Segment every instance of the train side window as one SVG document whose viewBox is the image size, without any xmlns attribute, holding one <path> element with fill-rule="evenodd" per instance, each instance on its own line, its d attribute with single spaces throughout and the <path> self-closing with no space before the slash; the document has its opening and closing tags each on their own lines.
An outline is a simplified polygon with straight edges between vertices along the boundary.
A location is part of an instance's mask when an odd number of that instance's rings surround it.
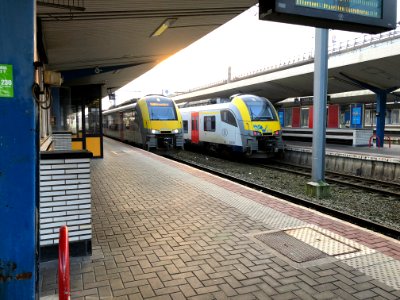
<svg viewBox="0 0 400 300">
<path fill-rule="evenodd" d="M 235 118 L 232 112 L 228 110 L 222 110 L 221 113 L 221 118 L 222 122 L 224 122 L 234 126 L 237 127 L 237 123 Z"/>
<path fill-rule="evenodd" d="M 184 133 L 188 133 L 188 121 L 187 120 L 183 120 L 183 131 Z"/>
<path fill-rule="evenodd" d="M 284 127 L 292 127 L 292 108 L 287 108 L 286 110 L 285 108 L 284 117 Z"/>
<path fill-rule="evenodd" d="M 215 132 L 215 116 L 205 116 L 204 119 L 204 131 L 210 131 Z"/>
</svg>

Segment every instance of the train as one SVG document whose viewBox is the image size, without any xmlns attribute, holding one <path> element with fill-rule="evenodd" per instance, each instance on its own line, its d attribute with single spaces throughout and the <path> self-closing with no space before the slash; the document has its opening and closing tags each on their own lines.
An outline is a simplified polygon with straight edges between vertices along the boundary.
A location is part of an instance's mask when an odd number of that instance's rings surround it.
<svg viewBox="0 0 400 300">
<path fill-rule="evenodd" d="M 130 142 L 146 150 L 165 149 L 183 149 L 184 145 L 182 126 L 182 117 L 174 101 L 167 97 L 160 95 L 147 95 L 131 103 L 116 107 L 103 112 L 103 135 L 125 142 Z"/>
<path fill-rule="evenodd" d="M 328 96 L 326 110 L 326 141 L 330 143 L 345 144 L 349 144 L 355 146 L 366 145 L 370 145 L 375 138 L 376 124 L 377 120 L 376 97 L 372 92 L 364 91 L 354 91 L 350 97 L 345 93 L 336 94 Z M 279 115 L 283 132 L 283 138 L 286 140 L 311 141 L 314 124 L 313 101 L 313 97 L 299 97 L 295 98 L 290 98 L 275 104 Z M 386 104 L 385 121 L 385 142 L 394 143 L 400 143 L 400 102 L 397 95 L 388 95 L 388 100 Z"/>
<path fill-rule="evenodd" d="M 196 103 L 188 103 L 189 106 L 179 108 L 182 116 L 183 126 L 183 136 L 186 144 L 193 145 L 199 145 L 216 152 L 227 151 L 233 153 L 243 154 L 248 157 L 266 158 L 283 154 L 284 150 L 284 144 L 282 140 L 282 132 L 278 115 L 274 107 L 269 100 L 263 97 L 249 94 L 238 94 L 232 96 L 226 101 L 221 101 L 215 104 L 197 106 Z"/>
</svg>

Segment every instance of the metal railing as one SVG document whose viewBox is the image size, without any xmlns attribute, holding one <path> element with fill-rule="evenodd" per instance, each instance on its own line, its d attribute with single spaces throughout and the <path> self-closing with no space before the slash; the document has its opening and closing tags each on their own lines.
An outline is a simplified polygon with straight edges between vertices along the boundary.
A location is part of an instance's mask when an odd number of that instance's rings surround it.
<svg viewBox="0 0 400 300">
<path fill-rule="evenodd" d="M 67 226 L 61 226 L 59 234 L 59 249 L 58 272 L 58 280 L 59 296 L 59 300 L 70 300 L 70 266 L 69 249 L 68 230 Z"/>
</svg>

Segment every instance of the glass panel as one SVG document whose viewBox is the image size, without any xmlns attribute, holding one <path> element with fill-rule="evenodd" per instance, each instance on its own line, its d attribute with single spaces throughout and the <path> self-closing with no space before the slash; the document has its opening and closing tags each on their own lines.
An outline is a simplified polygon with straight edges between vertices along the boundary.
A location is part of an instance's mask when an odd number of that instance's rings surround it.
<svg viewBox="0 0 400 300">
<path fill-rule="evenodd" d="M 222 110 L 220 114 L 221 114 L 221 118 L 222 122 L 224 122 L 234 126 L 237 127 L 236 119 L 235 118 L 232 112 L 228 110 Z"/>
<path fill-rule="evenodd" d="M 204 130 L 207 131 L 215 131 L 215 116 L 205 116 L 204 119 Z"/>
<path fill-rule="evenodd" d="M 308 127 L 309 123 L 309 108 L 301 108 L 301 127 Z"/>
<path fill-rule="evenodd" d="M 365 126 L 374 126 L 376 123 L 376 113 L 375 109 L 366 109 L 365 112 Z"/>
<path fill-rule="evenodd" d="M 272 104 L 266 99 L 261 97 L 255 96 L 244 96 L 242 98 L 246 105 L 249 111 L 250 116 L 252 121 L 257 121 L 276 120 L 276 115 L 273 108 Z"/>
<path fill-rule="evenodd" d="M 100 99 L 95 99 L 86 105 L 85 110 L 85 124 L 86 134 L 93 135 L 100 135 Z"/>
<path fill-rule="evenodd" d="M 155 98 L 151 98 L 147 103 L 150 117 L 151 120 L 177 120 L 177 117 L 175 107 L 173 101 L 167 98 L 159 97 Z"/>
<path fill-rule="evenodd" d="M 287 127 L 291 127 L 292 125 L 292 108 L 287 108 L 286 110 L 285 108 L 284 121 L 284 126 Z"/>
<path fill-rule="evenodd" d="M 73 105 L 71 108 L 70 112 L 67 116 L 67 123 L 66 130 L 72 132 L 72 138 L 81 138 L 82 136 L 82 111 L 80 106 Z"/>
<path fill-rule="evenodd" d="M 133 120 L 133 112 L 131 111 L 127 111 L 129 112 L 123 112 L 123 121 L 124 129 L 125 129 L 129 130 L 131 126 L 131 120 Z"/>
<path fill-rule="evenodd" d="M 54 90 L 56 89 L 52 89 L 53 97 L 53 103 L 51 107 L 51 120 L 52 132 L 61 131 L 69 131 L 69 126 L 68 122 L 70 114 L 72 113 L 71 100 L 71 94 L 69 88 L 61 88 L 57 91 Z"/>
<path fill-rule="evenodd" d="M 391 119 L 391 124 L 394 125 L 399 125 L 400 122 L 399 117 L 399 109 L 394 109 L 392 110 Z"/>
</svg>

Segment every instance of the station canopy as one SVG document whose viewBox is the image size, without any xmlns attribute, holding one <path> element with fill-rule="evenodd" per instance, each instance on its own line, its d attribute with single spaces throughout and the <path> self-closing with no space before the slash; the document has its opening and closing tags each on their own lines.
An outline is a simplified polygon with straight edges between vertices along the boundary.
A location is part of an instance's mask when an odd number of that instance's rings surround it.
<svg viewBox="0 0 400 300">
<path fill-rule="evenodd" d="M 257 3 L 257 0 L 237 0 L 233 1 L 219 0 L 173 0 L 169 1 L 161 0 L 120 0 L 116 1 L 94 0 L 43 0 L 37 2 L 38 31 L 39 55 L 46 64 L 46 69 L 61 72 L 64 78 L 64 85 L 71 85 L 103 84 L 105 89 L 115 90 L 123 86 L 152 68 L 157 64 L 215 29 Z"/>
</svg>

